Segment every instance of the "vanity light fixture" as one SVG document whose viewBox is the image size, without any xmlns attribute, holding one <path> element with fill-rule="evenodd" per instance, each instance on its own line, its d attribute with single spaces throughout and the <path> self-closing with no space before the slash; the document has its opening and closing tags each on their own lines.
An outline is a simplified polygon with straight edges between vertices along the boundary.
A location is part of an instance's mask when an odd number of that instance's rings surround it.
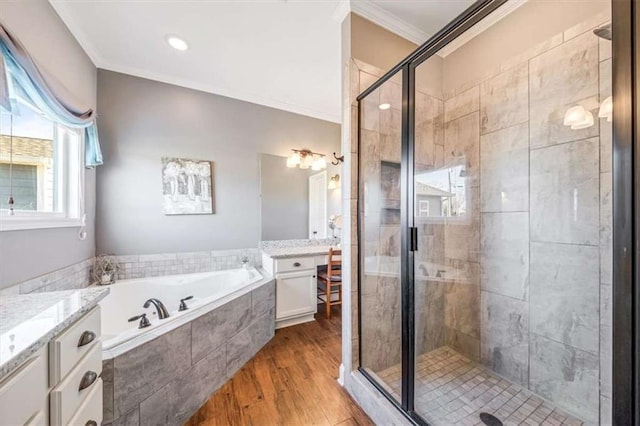
<svg viewBox="0 0 640 426">
<path fill-rule="evenodd" d="M 568 109 L 564 117 L 563 124 L 566 126 L 570 126 L 572 130 L 577 130 L 587 128 L 593 126 L 594 122 L 593 114 L 585 109 L 582 105 L 577 105 Z"/>
<path fill-rule="evenodd" d="M 594 119 L 593 114 L 589 111 L 587 111 L 582 121 L 576 123 L 571 125 L 571 129 L 576 130 L 584 129 L 590 127 L 594 125 Z"/>
<path fill-rule="evenodd" d="M 337 189 L 340 182 L 340 176 L 338 173 L 330 178 L 330 180 L 328 184 L 328 189 Z"/>
<path fill-rule="evenodd" d="M 577 105 L 568 109 L 565 114 L 563 124 L 566 126 L 571 126 L 579 123 L 585 120 L 586 115 L 587 111 L 582 105 Z"/>
<path fill-rule="evenodd" d="M 306 148 L 300 150 L 292 149 L 293 153 L 287 158 L 286 165 L 289 168 L 299 167 L 301 169 L 307 169 L 311 168 L 312 170 L 317 171 L 325 169 L 327 165 L 324 154 L 316 153 Z"/>
<path fill-rule="evenodd" d="M 188 49 L 189 47 L 188 43 L 183 39 L 177 36 L 173 35 L 168 35 L 164 38 L 168 44 L 175 49 L 180 51 L 184 51 Z"/>
<path fill-rule="evenodd" d="M 563 123 L 565 126 L 569 126 L 574 130 L 584 129 L 594 125 L 594 115 L 582 105 L 575 105 L 567 110 L 564 117 Z M 603 100 L 599 107 L 598 116 L 600 118 L 606 118 L 607 122 L 612 122 L 613 108 L 613 102 L 612 95 Z"/>
<path fill-rule="evenodd" d="M 383 103 L 379 105 L 379 109 L 382 110 L 387 110 L 392 106 L 388 103 Z"/>
</svg>

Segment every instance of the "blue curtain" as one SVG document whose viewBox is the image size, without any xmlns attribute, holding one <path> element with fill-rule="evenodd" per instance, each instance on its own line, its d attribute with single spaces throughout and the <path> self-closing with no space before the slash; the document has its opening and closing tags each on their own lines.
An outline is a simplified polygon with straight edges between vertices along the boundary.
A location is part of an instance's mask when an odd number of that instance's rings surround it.
<svg viewBox="0 0 640 426">
<path fill-rule="evenodd" d="M 70 128 L 81 128 L 85 130 L 85 167 L 93 167 L 103 164 L 103 160 L 95 120 L 95 114 L 93 110 L 79 111 L 68 105 L 58 98 L 49 87 L 32 59 L 21 43 L 0 24 L 0 51 L 4 60 L 6 83 L 10 95 L 16 96 L 31 104 L 50 119 Z M 7 102 L 0 102 L 0 105 L 5 104 L 10 106 L 14 104 L 9 98 Z"/>
</svg>

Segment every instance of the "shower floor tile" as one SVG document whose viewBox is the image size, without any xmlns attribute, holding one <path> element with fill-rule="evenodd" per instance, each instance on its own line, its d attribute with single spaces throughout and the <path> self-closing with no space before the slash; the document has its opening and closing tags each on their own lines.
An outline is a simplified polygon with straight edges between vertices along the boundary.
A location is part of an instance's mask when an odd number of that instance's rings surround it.
<svg viewBox="0 0 640 426">
<path fill-rule="evenodd" d="M 467 358 L 448 347 L 444 346 L 428 353 L 419 356 L 416 363 L 415 406 L 417 412 L 433 426 L 466 425 L 484 425 L 479 418 L 481 411 L 494 415 L 505 425 L 547 425 L 551 426 L 570 425 L 583 425 L 582 421 L 558 409 L 550 403 L 528 390 L 497 375 L 489 369 Z M 397 365 L 376 373 L 390 393 L 399 398 L 401 382 L 401 367 Z"/>
</svg>

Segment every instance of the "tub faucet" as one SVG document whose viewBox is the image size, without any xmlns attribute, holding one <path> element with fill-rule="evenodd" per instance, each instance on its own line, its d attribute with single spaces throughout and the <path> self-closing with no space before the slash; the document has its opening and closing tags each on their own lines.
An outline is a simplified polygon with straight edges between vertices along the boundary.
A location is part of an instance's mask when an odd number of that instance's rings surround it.
<svg viewBox="0 0 640 426">
<path fill-rule="evenodd" d="M 148 308 L 151 304 L 153 304 L 156 310 L 159 319 L 164 319 L 169 317 L 170 316 L 166 308 L 163 303 L 159 300 L 155 298 L 151 298 L 145 302 L 143 306 L 144 308 Z"/>
</svg>

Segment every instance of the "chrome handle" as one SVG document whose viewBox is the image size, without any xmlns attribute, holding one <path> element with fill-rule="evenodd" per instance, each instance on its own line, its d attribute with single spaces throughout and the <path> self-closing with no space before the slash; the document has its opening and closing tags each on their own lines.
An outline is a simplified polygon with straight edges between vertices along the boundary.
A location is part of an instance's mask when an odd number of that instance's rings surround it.
<svg viewBox="0 0 640 426">
<path fill-rule="evenodd" d="M 83 376 L 79 386 L 79 391 L 81 391 L 87 388 L 93 384 L 96 380 L 98 376 L 96 372 L 92 371 L 87 371 Z"/>
<path fill-rule="evenodd" d="M 292 264 L 294 265 L 292 266 L 296 267 L 300 267 L 302 265 L 298 262 L 296 262 Z"/>
<path fill-rule="evenodd" d="M 146 317 L 146 313 L 143 313 L 143 314 L 132 317 L 128 319 L 128 322 L 132 322 L 137 320 L 139 319 L 140 320 L 139 327 L 140 329 L 145 328 L 151 325 L 149 321 Z"/>
<path fill-rule="evenodd" d="M 188 307 L 185 302 L 185 301 L 193 299 L 193 296 L 191 295 L 180 300 L 179 309 L 177 310 L 182 311 L 183 311 L 188 309 Z"/>
<path fill-rule="evenodd" d="M 90 420 L 85 423 L 85 426 L 98 426 L 97 422 L 93 420 Z"/>
<path fill-rule="evenodd" d="M 87 345 L 95 340 L 96 336 L 95 332 L 89 331 L 88 330 L 83 332 L 79 340 L 77 347 L 82 347 Z"/>
</svg>

